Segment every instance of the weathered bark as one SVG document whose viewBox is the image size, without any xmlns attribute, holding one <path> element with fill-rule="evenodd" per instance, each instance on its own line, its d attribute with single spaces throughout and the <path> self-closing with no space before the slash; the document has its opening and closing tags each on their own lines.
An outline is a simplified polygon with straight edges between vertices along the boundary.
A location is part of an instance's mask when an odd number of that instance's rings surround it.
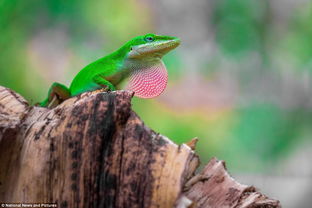
<svg viewBox="0 0 312 208">
<path fill-rule="evenodd" d="M 199 163 L 198 157 L 188 145 L 176 145 L 167 138 L 149 129 L 131 109 L 131 92 L 121 91 L 107 93 L 103 92 L 89 92 L 70 99 L 53 109 L 32 107 L 20 96 L 6 88 L 0 87 L 0 203 L 55 203 L 60 207 L 179 207 L 279 207 L 279 202 L 268 198 L 250 187 L 235 182 L 227 173 L 224 168 L 223 162 L 212 159 L 199 175 L 194 175 Z M 194 148 L 195 140 L 188 144 Z"/>
</svg>

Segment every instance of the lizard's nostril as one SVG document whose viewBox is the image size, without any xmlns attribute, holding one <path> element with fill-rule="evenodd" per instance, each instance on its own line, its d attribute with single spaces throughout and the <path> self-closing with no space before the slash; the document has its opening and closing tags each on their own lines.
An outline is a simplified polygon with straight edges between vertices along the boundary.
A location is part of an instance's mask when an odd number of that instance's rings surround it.
<svg viewBox="0 0 312 208">
<path fill-rule="evenodd" d="M 133 49 L 131 46 L 130 50 L 132 51 Z"/>
</svg>

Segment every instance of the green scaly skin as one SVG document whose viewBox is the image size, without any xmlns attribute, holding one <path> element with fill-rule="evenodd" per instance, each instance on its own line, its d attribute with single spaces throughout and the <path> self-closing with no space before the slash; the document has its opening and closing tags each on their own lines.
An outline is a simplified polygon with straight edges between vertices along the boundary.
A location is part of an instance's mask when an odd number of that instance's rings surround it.
<svg viewBox="0 0 312 208">
<path fill-rule="evenodd" d="M 131 68 L 139 67 L 148 64 L 153 65 L 159 63 L 164 55 L 175 48 L 180 44 L 180 39 L 175 37 L 155 35 L 156 34 L 148 34 L 143 36 L 138 36 L 129 41 L 116 51 L 104 57 L 99 59 L 83 68 L 74 78 L 69 88 L 59 83 L 53 83 L 49 90 L 47 98 L 43 102 L 39 103 L 39 106 L 46 107 L 54 107 L 53 100 L 58 100 L 57 104 L 70 97 L 78 95 L 84 92 L 91 91 L 103 88 L 113 91 L 116 90 L 116 86 L 122 81 L 129 76 Z"/>
</svg>

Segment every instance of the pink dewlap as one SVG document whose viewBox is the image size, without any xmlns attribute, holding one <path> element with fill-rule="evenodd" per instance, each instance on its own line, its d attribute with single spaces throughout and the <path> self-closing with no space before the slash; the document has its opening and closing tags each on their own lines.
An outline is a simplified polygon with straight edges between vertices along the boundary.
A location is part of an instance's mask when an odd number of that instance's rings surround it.
<svg viewBox="0 0 312 208">
<path fill-rule="evenodd" d="M 164 90 L 166 88 L 168 77 L 167 71 L 165 67 L 161 62 L 160 64 L 149 67 L 138 69 L 136 69 L 131 73 L 127 89 L 135 92 L 135 96 L 142 98 L 152 98 L 160 95 Z"/>
</svg>

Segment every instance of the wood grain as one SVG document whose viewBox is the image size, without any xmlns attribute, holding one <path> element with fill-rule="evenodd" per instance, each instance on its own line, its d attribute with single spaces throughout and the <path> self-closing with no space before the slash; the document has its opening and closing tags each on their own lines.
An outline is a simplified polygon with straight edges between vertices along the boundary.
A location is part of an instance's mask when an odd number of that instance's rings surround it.
<svg viewBox="0 0 312 208">
<path fill-rule="evenodd" d="M 104 92 L 98 91 L 85 93 L 67 100 L 53 109 L 29 106 L 23 98 L 9 89 L 0 86 L 0 203 L 56 203 L 60 208 L 73 207 L 156 207 L 166 208 L 177 207 L 217 207 L 216 204 L 222 204 L 218 207 L 232 207 L 223 204 L 234 204 L 238 207 L 251 207 L 252 202 L 262 197 L 262 202 L 269 199 L 254 190 L 243 185 L 239 185 L 224 171 L 210 173 L 209 169 L 219 163 L 214 159 L 210 162 L 201 175 L 207 175 L 215 181 L 220 181 L 217 186 L 209 179 L 202 183 L 202 177 L 196 177 L 201 180 L 194 180 L 195 172 L 199 164 L 199 158 L 191 148 L 184 144 L 178 145 L 147 127 L 131 108 L 132 93 L 128 91 Z M 232 181 L 236 188 L 231 193 L 222 181 Z M 279 207 L 278 201 L 271 200 L 272 207 Z M 191 147 L 195 149 L 195 143 L 191 142 Z M 247 190 L 256 194 L 247 194 Z M 188 184 L 187 191 L 184 184 Z"/>
</svg>

